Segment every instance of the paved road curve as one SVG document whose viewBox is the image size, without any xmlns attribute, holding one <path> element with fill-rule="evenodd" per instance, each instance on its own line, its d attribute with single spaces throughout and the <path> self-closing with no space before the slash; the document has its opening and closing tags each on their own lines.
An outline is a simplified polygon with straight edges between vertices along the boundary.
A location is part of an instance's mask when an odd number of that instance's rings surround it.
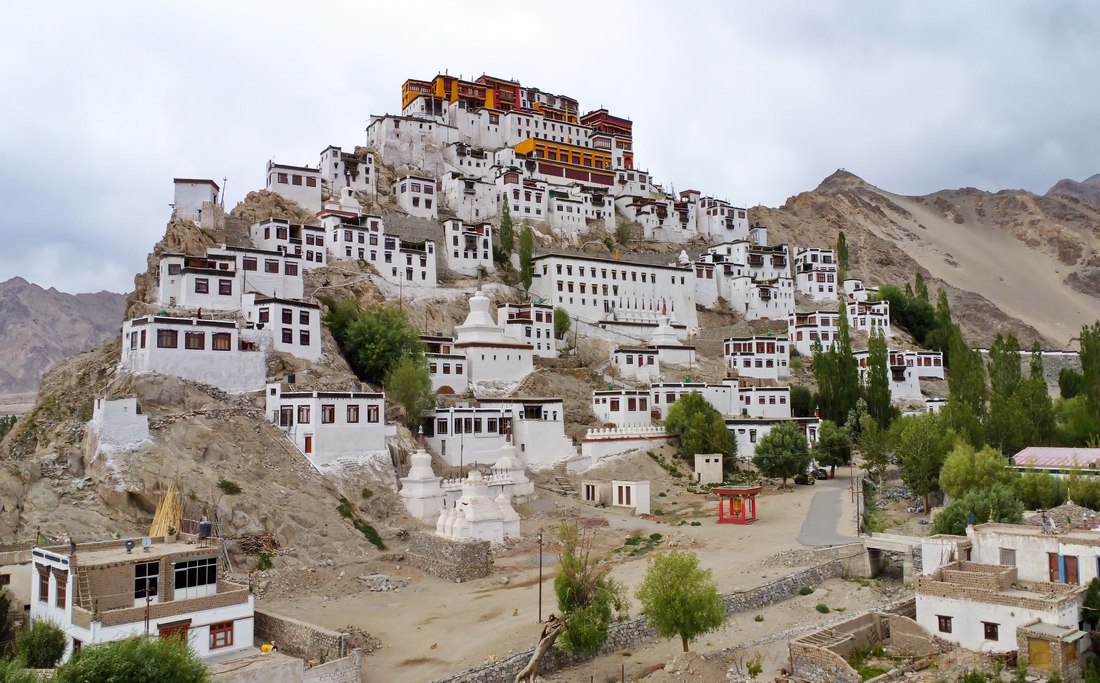
<svg viewBox="0 0 1100 683">
<path fill-rule="evenodd" d="M 838 534 L 837 529 L 843 513 L 843 496 L 849 496 L 849 478 L 819 481 L 815 486 L 816 490 L 800 532 L 798 542 L 808 546 L 820 546 L 839 545 L 857 541 L 857 537 Z"/>
</svg>

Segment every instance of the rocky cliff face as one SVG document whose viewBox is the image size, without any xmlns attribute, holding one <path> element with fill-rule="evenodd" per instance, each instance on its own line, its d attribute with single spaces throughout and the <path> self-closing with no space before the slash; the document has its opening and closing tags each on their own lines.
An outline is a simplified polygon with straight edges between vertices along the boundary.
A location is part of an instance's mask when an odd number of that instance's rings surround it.
<svg viewBox="0 0 1100 683">
<path fill-rule="evenodd" d="M 834 246 L 839 231 L 845 231 L 851 255 L 850 275 L 874 284 L 911 282 L 914 272 L 921 271 L 932 287 L 943 287 L 969 340 L 984 346 L 998 333 L 1013 332 L 1025 345 L 1036 339 L 1050 347 L 1063 348 L 1082 326 L 1100 318 L 1100 206 L 1057 193 L 1040 196 L 1016 189 L 991 193 L 969 188 L 943 191 L 913 198 L 886 192 L 845 171 L 837 171 L 814 190 L 796 195 L 779 208 L 756 207 L 749 212 L 753 220 L 769 225 L 771 244 L 786 242 L 809 246 Z"/>
<path fill-rule="evenodd" d="M 0 284 L 0 359 L 0 394 L 33 391 L 37 389 L 43 373 L 52 366 L 78 353 L 94 349 L 118 333 L 125 305 L 125 295 L 105 291 L 73 295 L 60 292 L 52 288 L 48 290 L 17 277 Z"/>
</svg>

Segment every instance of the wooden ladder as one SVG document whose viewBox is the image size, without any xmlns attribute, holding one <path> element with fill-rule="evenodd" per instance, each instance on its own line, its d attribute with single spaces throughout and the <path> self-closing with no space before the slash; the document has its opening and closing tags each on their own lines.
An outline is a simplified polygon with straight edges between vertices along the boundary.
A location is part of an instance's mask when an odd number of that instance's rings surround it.
<svg viewBox="0 0 1100 683">
<path fill-rule="evenodd" d="M 229 572 L 233 571 L 228 552 L 227 545 L 224 540 L 222 533 L 222 527 L 219 517 L 215 511 L 212 517 L 212 522 L 214 534 L 221 542 L 221 562 L 225 570 Z"/>
<path fill-rule="evenodd" d="M 78 565 L 76 569 L 77 587 L 77 604 L 83 609 L 90 611 L 93 609 L 90 587 L 90 581 L 87 568 Z"/>
</svg>

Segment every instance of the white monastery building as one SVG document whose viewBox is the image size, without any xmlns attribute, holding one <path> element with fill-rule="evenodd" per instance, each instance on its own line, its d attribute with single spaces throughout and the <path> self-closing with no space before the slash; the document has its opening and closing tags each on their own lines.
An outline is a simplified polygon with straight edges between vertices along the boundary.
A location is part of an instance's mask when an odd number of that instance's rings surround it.
<svg viewBox="0 0 1100 683">
<path fill-rule="evenodd" d="M 172 218 L 190 220 L 198 224 L 203 224 L 204 215 L 209 216 L 220 201 L 220 186 L 212 180 L 203 179 L 175 178 L 173 182 L 174 186 L 174 193 Z"/>
<path fill-rule="evenodd" d="M 269 160 L 267 166 L 266 189 L 282 196 L 295 202 L 312 213 L 319 211 L 322 207 L 322 175 L 320 169 L 303 166 L 294 166 L 279 164 Z"/>
<path fill-rule="evenodd" d="M 368 153 L 360 154 L 343 152 L 341 148 L 330 145 L 321 152 L 319 169 L 323 180 L 327 185 L 330 195 L 339 196 L 346 188 L 356 192 L 364 192 L 372 195 L 376 193 L 375 155 Z"/>
<path fill-rule="evenodd" d="M 759 336 L 731 338 L 724 341 L 724 351 L 727 367 L 741 377 L 779 380 L 790 376 L 789 357 L 789 337 Z"/>
<path fill-rule="evenodd" d="M 412 216 L 433 220 L 438 218 L 438 200 L 435 181 L 428 177 L 408 175 L 396 179 L 392 185 L 392 192 L 395 200 L 402 211 Z"/>
<path fill-rule="evenodd" d="M 471 382 L 499 381 L 517 383 L 533 371 L 534 348 L 530 342 L 517 342 L 505 333 L 505 326 L 496 324 L 490 313 L 490 301 L 479 289 L 469 298 L 469 313 L 465 321 L 455 328 L 454 350 L 466 355 L 468 376 Z"/>
<path fill-rule="evenodd" d="M 508 303 L 497 307 L 497 320 L 503 327 L 505 335 L 517 342 L 531 344 L 534 348 L 535 355 L 539 357 L 556 358 L 558 355 L 554 333 L 553 306 L 535 303 L 519 304 Z"/>
<path fill-rule="evenodd" d="M 576 450 L 571 440 L 565 436 L 563 400 L 559 398 L 502 398 L 498 399 L 479 399 L 476 404 L 460 403 L 452 407 L 438 407 L 433 417 L 424 421 L 424 434 L 428 445 L 453 467 L 475 464 L 491 465 L 497 461 L 506 442 L 509 431 L 523 461 L 529 465 L 549 465 L 574 455 Z"/>
<path fill-rule="evenodd" d="M 280 383 L 267 384 L 266 399 L 266 413 L 273 424 L 283 430 L 289 440 L 317 467 L 328 467 L 339 461 L 360 462 L 386 454 L 386 438 L 396 434 L 396 428 L 385 423 L 385 397 L 383 393 L 307 391 L 284 391 Z"/>
<path fill-rule="evenodd" d="M 325 229 L 319 225 L 308 225 L 294 224 L 282 219 L 269 218 L 251 226 L 250 233 L 253 244 L 260 251 L 276 252 L 301 259 L 301 266 L 307 270 L 327 265 L 327 251 L 325 247 Z"/>
<path fill-rule="evenodd" d="M 794 261 L 796 289 L 801 294 L 815 301 L 834 301 L 838 299 L 837 266 L 834 250 L 814 247 L 805 247 L 796 249 Z"/>
<path fill-rule="evenodd" d="M 301 301 L 271 297 L 250 293 L 242 297 L 242 314 L 251 332 L 248 336 L 264 340 L 259 343 L 262 348 L 287 353 L 306 360 L 317 361 L 322 355 L 321 312 L 318 305 Z"/>
<path fill-rule="evenodd" d="M 463 275 L 474 276 L 483 270 L 488 273 L 494 273 L 496 269 L 492 253 L 492 243 L 493 229 L 490 223 L 467 224 L 457 218 L 444 222 L 444 245 L 443 252 L 447 266 L 450 270 Z"/>
<path fill-rule="evenodd" d="M 360 260 L 371 264 L 384 280 L 393 284 L 422 287 L 436 287 L 438 282 L 435 242 L 428 240 L 420 242 L 405 240 L 385 232 L 383 219 L 379 216 L 327 208 L 317 214 L 328 233 L 328 247 L 330 256 L 337 259 Z"/>
</svg>

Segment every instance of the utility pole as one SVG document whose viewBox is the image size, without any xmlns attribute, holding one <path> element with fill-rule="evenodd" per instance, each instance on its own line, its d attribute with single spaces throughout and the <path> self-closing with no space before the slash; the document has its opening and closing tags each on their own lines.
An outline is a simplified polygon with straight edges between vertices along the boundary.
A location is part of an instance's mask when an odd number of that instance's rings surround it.
<svg viewBox="0 0 1100 683">
<path fill-rule="evenodd" d="M 539 567 L 538 602 L 538 623 L 542 623 L 542 608 L 543 602 L 542 597 L 543 575 L 543 534 L 541 530 L 537 536 L 539 547 Z"/>
</svg>

